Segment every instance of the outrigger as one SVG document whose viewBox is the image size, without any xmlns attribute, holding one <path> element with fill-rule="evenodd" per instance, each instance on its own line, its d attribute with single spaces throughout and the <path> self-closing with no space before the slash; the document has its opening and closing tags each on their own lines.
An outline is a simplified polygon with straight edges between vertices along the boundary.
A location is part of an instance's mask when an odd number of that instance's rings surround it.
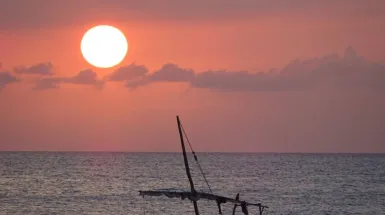
<svg viewBox="0 0 385 215">
<path fill-rule="evenodd" d="M 199 213 L 197 201 L 201 199 L 216 201 L 218 208 L 220 214 L 222 215 L 221 204 L 226 203 L 233 203 L 234 205 L 232 215 L 235 215 L 236 209 L 237 207 L 241 207 L 243 214 L 249 215 L 248 206 L 254 206 L 258 207 L 260 215 L 261 215 L 268 206 L 263 205 L 260 203 L 252 203 L 245 201 L 239 199 L 239 192 L 235 198 L 231 198 L 218 195 L 214 195 L 203 172 L 196 155 L 192 148 L 178 116 L 177 117 L 177 122 L 180 139 L 183 155 L 185 168 L 186 172 L 190 185 L 191 191 L 183 191 L 163 189 L 142 191 L 139 191 L 139 193 L 142 197 L 147 196 L 161 196 L 163 195 L 170 198 L 180 198 L 183 200 L 187 198 L 188 199 L 193 202 L 194 207 L 195 215 L 199 215 Z M 210 193 L 196 191 L 191 175 L 184 142 L 184 136 L 190 146 L 190 147 L 195 160 L 198 164 L 198 166 L 202 174 L 209 189 Z"/>
</svg>

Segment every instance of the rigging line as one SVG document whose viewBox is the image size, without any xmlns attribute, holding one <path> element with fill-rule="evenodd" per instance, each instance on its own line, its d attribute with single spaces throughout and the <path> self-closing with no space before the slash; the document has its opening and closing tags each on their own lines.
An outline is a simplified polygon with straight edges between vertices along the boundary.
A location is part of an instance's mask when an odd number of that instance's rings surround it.
<svg viewBox="0 0 385 215">
<path fill-rule="evenodd" d="M 213 193 L 207 179 L 199 162 L 194 150 L 193 150 L 192 146 L 184 129 L 182 123 L 180 123 L 182 130 L 192 152 L 195 160 L 205 181 L 205 183 L 206 183 L 211 194 L 213 194 Z"/>
</svg>

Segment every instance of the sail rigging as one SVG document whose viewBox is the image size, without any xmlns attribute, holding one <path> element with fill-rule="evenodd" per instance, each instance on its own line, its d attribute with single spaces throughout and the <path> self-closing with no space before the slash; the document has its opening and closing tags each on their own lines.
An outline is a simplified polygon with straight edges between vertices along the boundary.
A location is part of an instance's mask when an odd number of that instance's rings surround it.
<svg viewBox="0 0 385 215">
<path fill-rule="evenodd" d="M 211 194 L 213 194 L 212 190 L 206 177 L 200 164 L 197 156 L 194 150 L 184 129 L 182 123 L 180 123 L 181 128 L 183 133 L 186 138 L 188 144 L 190 148 L 193 155 L 194 159 L 197 164 L 200 171 L 209 190 Z"/>
</svg>

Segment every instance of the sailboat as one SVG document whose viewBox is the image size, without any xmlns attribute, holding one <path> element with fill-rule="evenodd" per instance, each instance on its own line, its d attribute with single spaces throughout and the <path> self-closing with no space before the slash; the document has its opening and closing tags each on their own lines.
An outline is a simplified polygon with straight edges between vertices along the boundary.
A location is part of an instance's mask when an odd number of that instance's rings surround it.
<svg viewBox="0 0 385 215">
<path fill-rule="evenodd" d="M 248 215 L 250 214 L 248 208 L 252 206 L 257 207 L 260 215 L 261 215 L 268 206 L 263 205 L 260 203 L 251 203 L 247 201 L 240 200 L 238 192 L 235 198 L 232 198 L 213 194 L 205 176 L 199 163 L 196 155 L 192 148 L 178 116 L 176 116 L 181 145 L 186 173 L 189 181 L 190 187 L 190 191 L 182 191 L 176 190 L 162 189 L 139 191 L 139 193 L 142 197 L 147 196 L 165 196 L 171 198 L 179 198 L 183 200 L 188 199 L 192 202 L 194 207 L 195 215 L 199 215 L 198 200 L 203 199 L 216 202 L 218 208 L 219 214 L 223 215 L 222 214 L 221 204 L 228 203 L 234 204 L 232 214 L 235 215 L 237 207 L 241 208 L 243 214 Z M 195 189 L 192 177 L 191 176 L 189 164 L 187 156 L 186 149 L 184 141 L 185 137 L 192 151 L 195 160 L 198 164 L 198 166 L 209 188 L 209 192 L 199 192 Z"/>
</svg>

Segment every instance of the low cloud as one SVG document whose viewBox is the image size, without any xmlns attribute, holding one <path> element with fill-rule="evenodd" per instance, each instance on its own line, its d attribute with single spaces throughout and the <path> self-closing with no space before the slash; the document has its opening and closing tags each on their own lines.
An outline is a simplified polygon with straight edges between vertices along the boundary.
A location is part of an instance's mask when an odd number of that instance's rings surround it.
<svg viewBox="0 0 385 215">
<path fill-rule="evenodd" d="M 7 85 L 13 83 L 21 81 L 15 76 L 8 72 L 0 72 L 0 91 Z"/>
<path fill-rule="evenodd" d="M 326 55 L 322 57 L 304 60 L 295 60 L 291 62 L 281 70 L 271 70 L 267 72 L 254 73 L 247 71 L 240 71 L 236 72 L 223 70 L 215 71 L 206 71 L 197 73 L 190 69 L 184 69 L 174 64 L 166 64 L 161 69 L 143 76 L 139 79 L 134 81 L 127 81 L 125 86 L 131 89 L 157 82 L 183 82 L 187 83 L 194 88 L 202 88 L 220 91 L 289 91 L 308 90 L 320 88 L 343 89 L 352 89 L 385 90 L 385 64 L 375 63 L 369 62 L 357 54 L 353 48 L 348 47 L 342 56 L 335 54 Z"/>
<path fill-rule="evenodd" d="M 132 81 L 127 81 L 125 86 L 131 89 L 134 89 L 140 86 L 146 85 L 157 82 L 188 82 L 193 79 L 195 74 L 193 70 L 189 69 L 186 69 L 182 68 L 175 64 L 167 63 L 169 64 L 166 64 L 161 68 L 153 73 L 143 76 L 139 79 Z"/>
<path fill-rule="evenodd" d="M 33 65 L 29 67 L 27 67 L 23 66 L 14 68 L 14 72 L 17 74 L 24 75 L 31 75 L 48 76 L 52 76 L 55 74 L 54 69 L 54 68 L 51 62 L 43 62 L 45 63 L 41 63 Z"/>
<path fill-rule="evenodd" d="M 39 90 L 55 89 L 60 88 L 61 83 L 62 84 L 68 84 L 89 85 L 94 86 L 98 89 L 102 89 L 104 85 L 104 81 L 98 79 L 97 74 L 93 71 L 91 69 L 87 69 L 87 70 L 80 71 L 77 75 L 70 77 L 56 77 L 42 78 L 37 81 L 34 89 Z"/>
<path fill-rule="evenodd" d="M 98 89 L 102 89 L 106 81 L 115 82 L 124 82 L 124 86 L 130 89 L 134 89 L 155 83 L 172 83 L 179 82 L 188 84 L 191 88 L 207 89 L 224 92 L 228 91 L 233 92 L 237 91 L 250 92 L 278 92 L 301 91 L 319 89 L 375 90 L 380 91 L 385 91 L 385 64 L 371 62 L 360 56 L 356 52 L 353 48 L 348 47 L 342 55 L 334 53 L 320 57 L 302 60 L 298 59 L 289 63 L 283 68 L 279 70 L 273 69 L 266 72 L 237 71 L 217 70 L 211 70 L 200 72 L 196 72 L 191 69 L 182 67 L 176 64 L 168 63 L 153 72 L 149 72 L 149 69 L 143 65 L 132 64 L 118 68 L 114 72 L 102 79 L 99 79 L 94 71 L 90 69 L 80 71 L 77 75 L 70 77 L 61 77 L 55 76 L 53 70 L 54 66 L 50 63 L 42 63 L 27 67 L 19 67 L 14 70 L 14 74 L 9 72 L 0 72 L 0 89 L 9 84 L 20 80 L 16 75 L 23 75 L 28 74 L 40 76 L 36 82 L 34 89 L 43 90 L 60 88 L 60 85 L 65 84 L 90 85 Z"/>
<path fill-rule="evenodd" d="M 154 82 L 160 82 L 164 81 L 173 82 L 185 82 L 190 80 L 195 77 L 194 76 L 194 71 L 190 69 L 186 69 L 182 68 L 175 64 L 172 64 L 168 63 L 170 64 L 165 64 L 163 67 L 156 71 L 148 77 L 149 81 Z"/>
<path fill-rule="evenodd" d="M 149 71 L 144 65 L 137 65 L 133 63 L 129 65 L 121 67 L 117 69 L 111 74 L 107 77 L 107 80 L 112 81 L 117 81 L 115 82 L 122 81 L 128 81 L 141 77 L 145 76 Z"/>
<path fill-rule="evenodd" d="M 102 86 L 104 82 L 98 79 L 96 72 L 92 71 L 91 69 L 87 69 L 87 70 L 80 71 L 77 75 L 74 76 L 69 78 L 65 78 L 64 81 L 65 83 L 80 84 L 87 85 L 91 85 L 98 86 L 98 87 Z"/>
</svg>

